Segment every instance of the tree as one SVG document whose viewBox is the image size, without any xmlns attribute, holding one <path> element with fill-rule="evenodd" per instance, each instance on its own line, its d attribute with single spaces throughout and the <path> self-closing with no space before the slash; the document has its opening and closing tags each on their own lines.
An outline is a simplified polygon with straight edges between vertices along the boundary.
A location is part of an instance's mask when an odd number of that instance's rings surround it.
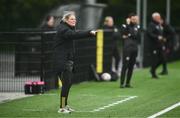
<svg viewBox="0 0 180 118">
<path fill-rule="evenodd" d="M 14 30 L 17 28 L 28 28 L 37 27 L 40 23 L 45 14 L 53 8 L 57 6 L 57 5 L 69 3 L 76 0 L 0 0 L 0 29 L 1 31 L 10 30 Z"/>
</svg>

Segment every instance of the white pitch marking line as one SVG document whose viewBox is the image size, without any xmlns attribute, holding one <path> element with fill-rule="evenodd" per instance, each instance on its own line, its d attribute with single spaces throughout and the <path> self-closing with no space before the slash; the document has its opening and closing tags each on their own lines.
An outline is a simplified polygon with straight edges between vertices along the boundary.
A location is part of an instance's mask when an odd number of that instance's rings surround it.
<svg viewBox="0 0 180 118">
<path fill-rule="evenodd" d="M 126 97 L 124 98 L 131 97 L 132 97 L 132 95 L 119 95 L 116 97 L 122 97 L 120 98 Z"/>
<path fill-rule="evenodd" d="M 36 109 L 22 109 L 23 111 L 34 112 L 42 111 L 44 110 Z"/>
<path fill-rule="evenodd" d="M 180 106 L 180 102 L 179 102 L 175 104 L 157 113 L 146 118 L 156 118 L 156 117 L 161 115 L 175 108 Z"/>
<path fill-rule="evenodd" d="M 115 102 L 102 107 L 95 109 L 92 111 L 90 112 L 95 112 L 108 108 L 116 105 L 127 101 L 133 99 L 137 97 L 138 96 L 133 96 L 126 98 L 122 100 L 118 101 Z"/>
</svg>

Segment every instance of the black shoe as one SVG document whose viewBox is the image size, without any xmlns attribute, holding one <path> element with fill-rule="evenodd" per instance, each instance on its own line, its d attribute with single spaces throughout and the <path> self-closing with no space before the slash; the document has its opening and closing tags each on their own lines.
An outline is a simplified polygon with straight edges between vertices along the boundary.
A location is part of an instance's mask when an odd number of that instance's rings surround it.
<svg viewBox="0 0 180 118">
<path fill-rule="evenodd" d="M 153 76 L 152 74 L 152 79 L 158 79 L 158 76 L 154 74 Z"/>
<path fill-rule="evenodd" d="M 125 87 L 128 88 L 133 88 L 130 84 L 126 84 Z"/>
<path fill-rule="evenodd" d="M 158 74 L 162 75 L 168 75 L 168 72 L 166 71 L 162 71 L 162 72 Z"/>
<path fill-rule="evenodd" d="M 155 73 L 155 71 L 154 73 L 151 69 L 150 72 L 151 74 L 153 79 L 158 79 L 158 77 Z"/>
<path fill-rule="evenodd" d="M 120 88 L 125 88 L 125 86 L 124 85 L 120 85 Z"/>
</svg>

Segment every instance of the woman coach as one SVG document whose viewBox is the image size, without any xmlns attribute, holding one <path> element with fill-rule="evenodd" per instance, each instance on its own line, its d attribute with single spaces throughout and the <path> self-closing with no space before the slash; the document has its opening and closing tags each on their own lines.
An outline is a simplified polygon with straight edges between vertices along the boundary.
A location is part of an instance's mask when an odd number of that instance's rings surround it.
<svg viewBox="0 0 180 118">
<path fill-rule="evenodd" d="M 74 47 L 73 40 L 77 40 L 83 38 L 91 37 L 96 35 L 96 31 L 78 31 L 75 29 L 76 23 L 76 17 L 74 13 L 73 12 L 69 12 L 63 16 L 62 20 L 58 26 L 57 27 L 57 33 L 55 37 L 54 58 L 54 68 L 56 76 L 60 77 L 62 82 L 62 86 L 60 100 L 60 108 L 58 111 L 58 113 L 69 113 L 74 110 L 69 107 L 67 103 L 69 91 L 71 86 L 71 81 L 73 76 L 74 60 Z"/>
</svg>

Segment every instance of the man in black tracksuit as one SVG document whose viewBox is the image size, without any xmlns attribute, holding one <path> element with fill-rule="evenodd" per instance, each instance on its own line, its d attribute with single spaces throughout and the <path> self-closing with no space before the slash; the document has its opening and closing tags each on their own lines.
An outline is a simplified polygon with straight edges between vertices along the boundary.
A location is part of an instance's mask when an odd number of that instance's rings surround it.
<svg viewBox="0 0 180 118">
<path fill-rule="evenodd" d="M 131 21 L 125 25 L 124 23 L 122 26 L 122 31 L 121 33 L 123 41 L 123 63 L 121 73 L 120 88 L 129 87 L 127 88 L 131 87 L 130 82 L 133 72 L 133 68 L 136 61 L 137 54 L 138 48 L 139 31 L 138 18 L 139 17 L 135 14 L 130 14 L 129 19 L 127 20 Z M 125 84 L 125 80 L 126 78 L 126 82 Z"/>
<path fill-rule="evenodd" d="M 151 54 L 152 54 L 151 56 L 153 61 L 151 65 L 150 74 L 151 72 L 152 78 L 153 78 L 157 79 L 158 77 L 156 73 L 156 70 L 161 63 L 162 65 L 164 58 L 164 52 L 166 49 L 165 45 L 166 41 L 166 40 L 163 36 L 163 28 L 161 24 L 161 17 L 159 13 L 156 12 L 152 14 L 152 21 L 149 25 L 147 30 L 147 34 L 149 41 L 150 39 L 151 45 L 150 43 L 151 47 Z"/>
<path fill-rule="evenodd" d="M 174 28 L 163 19 L 161 19 L 161 24 L 163 28 L 163 36 L 166 40 L 165 45 L 165 50 L 163 50 L 163 57 L 162 68 L 162 72 L 159 74 L 163 75 L 167 75 L 168 74 L 167 61 L 167 56 L 172 52 L 173 48 L 173 41 L 175 38 L 176 34 Z"/>
</svg>

